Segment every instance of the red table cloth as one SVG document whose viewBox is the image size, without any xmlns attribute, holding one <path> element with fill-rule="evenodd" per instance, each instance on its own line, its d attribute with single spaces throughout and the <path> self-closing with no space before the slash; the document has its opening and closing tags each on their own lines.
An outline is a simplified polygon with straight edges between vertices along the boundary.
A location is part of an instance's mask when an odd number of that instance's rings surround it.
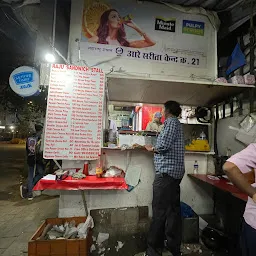
<svg viewBox="0 0 256 256">
<path fill-rule="evenodd" d="M 248 196 L 240 191 L 238 188 L 233 185 L 227 183 L 231 182 L 229 181 L 224 178 L 220 178 L 220 180 L 213 180 L 208 178 L 207 175 L 199 174 L 189 174 L 188 176 L 192 177 L 209 184 L 223 191 L 230 193 L 234 196 L 244 201 L 246 201 L 248 200 Z"/>
<path fill-rule="evenodd" d="M 38 182 L 33 189 L 34 190 L 88 190 L 125 190 L 129 187 L 126 183 L 124 178 L 98 178 L 95 176 L 88 176 L 85 178 L 80 180 L 72 179 L 72 177 L 68 177 L 64 180 L 57 181 L 55 180 L 46 180 L 42 179 L 38 181 Z"/>
</svg>

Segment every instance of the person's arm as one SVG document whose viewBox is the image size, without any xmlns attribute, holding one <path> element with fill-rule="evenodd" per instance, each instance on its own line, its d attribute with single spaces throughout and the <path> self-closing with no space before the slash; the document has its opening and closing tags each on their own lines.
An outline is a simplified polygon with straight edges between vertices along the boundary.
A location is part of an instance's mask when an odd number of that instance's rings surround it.
<svg viewBox="0 0 256 256">
<path fill-rule="evenodd" d="M 138 48 L 142 48 L 154 46 L 157 43 L 154 41 L 144 32 L 132 21 L 131 20 L 127 22 L 124 23 L 128 26 L 132 28 L 144 38 L 144 40 L 138 40 L 130 42 L 129 43 L 129 47 Z"/>
<path fill-rule="evenodd" d="M 225 172 L 232 183 L 254 200 L 256 200 L 256 188 L 252 187 L 249 181 L 248 180 L 240 170 L 234 163 L 230 162 L 227 161 L 224 165 L 223 168 L 224 172 Z"/>
<path fill-rule="evenodd" d="M 99 38 L 97 37 L 99 36 L 93 36 L 87 40 L 89 41 L 87 42 L 92 43 L 98 43 Z"/>
<path fill-rule="evenodd" d="M 147 131 L 151 131 L 151 123 L 150 121 L 147 125 L 146 130 Z"/>
<path fill-rule="evenodd" d="M 249 172 L 244 174 L 243 175 L 250 184 L 256 183 L 255 182 L 255 171 L 253 168 L 252 171 Z"/>
<path fill-rule="evenodd" d="M 177 135 L 177 133 L 178 123 L 174 121 L 170 121 L 170 122 L 166 124 L 161 132 L 160 138 L 159 136 L 157 140 L 156 146 L 153 150 L 157 153 L 164 153 L 170 149 L 171 149 L 173 142 L 175 139 Z"/>
</svg>

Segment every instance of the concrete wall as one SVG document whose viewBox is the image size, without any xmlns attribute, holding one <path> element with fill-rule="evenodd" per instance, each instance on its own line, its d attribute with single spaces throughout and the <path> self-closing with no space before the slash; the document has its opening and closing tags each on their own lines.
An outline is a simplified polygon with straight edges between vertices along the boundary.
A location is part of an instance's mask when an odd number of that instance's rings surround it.
<svg viewBox="0 0 256 256">
<path fill-rule="evenodd" d="M 137 187 L 131 192 L 114 190 L 97 190 L 85 191 L 87 204 L 89 210 L 99 209 L 120 208 L 143 206 L 147 206 L 149 209 L 149 216 L 152 216 L 151 203 L 152 205 L 152 186 L 155 174 L 153 162 L 153 155 L 147 152 L 138 150 L 134 151 L 130 151 L 110 150 L 105 150 L 107 157 L 108 166 L 115 165 L 125 170 L 129 164 L 129 166 L 141 167 L 141 181 Z M 197 160 L 199 164 L 199 173 L 207 173 L 208 163 L 208 158 L 206 155 L 194 154 L 186 154 L 185 159 L 186 174 L 185 175 L 181 185 L 181 200 L 188 204 L 199 214 L 208 214 L 212 213 L 213 206 L 213 202 L 211 198 L 211 193 L 200 186 L 188 177 L 186 175 L 193 172 L 194 161 Z M 59 204 L 59 217 L 70 216 L 79 216 L 84 215 L 84 209 L 81 194 L 79 191 L 62 191 Z"/>
<path fill-rule="evenodd" d="M 239 116 L 237 111 L 234 112 L 234 117 L 228 117 L 224 119 L 219 120 L 218 124 L 217 137 L 218 150 L 220 155 L 226 155 L 227 149 L 227 148 L 231 149 L 231 154 L 234 154 L 240 151 L 245 148 L 245 145 L 237 140 L 236 139 L 235 137 L 237 133 L 237 131 L 229 128 L 230 126 L 236 128 L 240 129 L 240 123 L 246 116 L 249 112 L 249 106 L 248 104 L 244 104 L 243 109 L 243 115 Z"/>
</svg>

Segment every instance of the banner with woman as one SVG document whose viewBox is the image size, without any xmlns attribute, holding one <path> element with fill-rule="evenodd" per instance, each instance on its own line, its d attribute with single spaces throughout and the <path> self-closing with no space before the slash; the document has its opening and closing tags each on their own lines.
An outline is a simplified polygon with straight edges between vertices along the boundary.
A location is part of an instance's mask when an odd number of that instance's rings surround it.
<svg viewBox="0 0 256 256">
<path fill-rule="evenodd" d="M 96 1 L 90 0 L 85 0 L 84 5 L 82 21 L 81 42 L 81 52 L 86 56 L 94 56 L 98 60 L 100 55 L 104 61 L 106 57 L 121 58 L 127 58 L 135 60 L 143 60 L 149 62 L 169 63 L 178 66 L 188 66 L 196 68 L 206 68 L 208 53 L 213 51 L 215 41 L 216 31 L 207 16 L 195 14 L 189 14 L 167 6 L 163 4 L 155 3 L 144 1 L 140 3 L 136 1 L 124 0 L 120 1 L 112 0 L 100 0 Z"/>
</svg>

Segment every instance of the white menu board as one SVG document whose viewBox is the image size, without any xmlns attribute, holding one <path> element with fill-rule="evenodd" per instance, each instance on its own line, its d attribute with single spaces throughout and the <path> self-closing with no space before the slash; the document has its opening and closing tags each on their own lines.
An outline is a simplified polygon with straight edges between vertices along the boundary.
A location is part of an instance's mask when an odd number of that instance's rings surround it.
<svg viewBox="0 0 256 256">
<path fill-rule="evenodd" d="M 90 160 L 97 159 L 101 149 L 102 127 L 103 106 L 104 96 L 105 77 L 103 71 L 98 68 L 91 68 L 78 66 L 57 64 L 52 64 L 51 68 L 50 81 L 48 95 L 45 133 L 44 150 L 44 159 L 51 159 L 76 160 Z"/>
</svg>

